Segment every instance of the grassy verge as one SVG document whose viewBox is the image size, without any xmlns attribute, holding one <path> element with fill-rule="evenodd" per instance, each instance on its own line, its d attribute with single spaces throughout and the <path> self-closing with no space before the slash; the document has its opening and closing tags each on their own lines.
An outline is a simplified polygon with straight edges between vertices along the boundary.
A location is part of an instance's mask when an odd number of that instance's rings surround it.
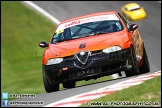
<svg viewBox="0 0 162 108">
<path fill-rule="evenodd" d="M 104 96 L 100 98 L 91 101 L 85 106 L 88 107 L 93 107 L 104 106 L 102 105 L 109 102 L 113 102 L 116 103 L 112 106 L 108 106 L 108 105 L 105 107 L 120 107 L 124 107 L 124 105 L 122 106 L 121 103 L 122 102 L 130 102 L 139 103 L 139 105 L 136 104 L 136 107 L 139 107 L 140 103 L 145 103 L 142 106 L 148 107 L 161 106 L 161 76 L 158 76 L 158 77 L 148 80 L 143 83 L 139 85 L 134 86 L 121 90 L 117 92 L 115 92 L 109 95 Z M 85 107 L 84 103 L 81 107 Z M 126 106 L 129 107 L 131 106 Z"/>
<path fill-rule="evenodd" d="M 2 55 L 1 58 L 1 71 L 2 77 L 1 81 L 2 85 L 2 92 L 17 93 L 40 93 L 44 92 L 43 87 L 42 77 L 41 70 L 41 57 L 37 52 L 38 50 L 40 54 L 45 49 L 42 49 L 38 47 L 38 43 L 43 40 L 47 42 L 48 42 L 55 27 L 50 21 L 42 17 L 31 10 L 22 5 L 19 1 L 11 2 L 13 1 L 2 1 L 1 4 L 1 43 L 2 41 L 1 48 Z"/>
<path fill-rule="evenodd" d="M 39 42 L 44 41 L 49 42 L 51 35 L 52 34 L 55 27 L 49 20 L 43 17 L 36 12 L 26 7 L 19 1 L 2 1 L 1 4 L 1 58 L 1 92 L 8 92 L 9 94 L 13 93 L 17 94 L 22 93 L 35 93 L 33 94 L 45 93 L 44 86 L 43 87 L 41 60 L 44 49 L 39 48 L 38 45 Z M 77 82 L 77 86 L 93 83 L 110 79 L 111 77 L 109 76 L 105 76 L 107 77 L 103 77 L 96 80 L 82 81 Z M 62 85 L 60 85 L 60 89 L 63 89 Z"/>
</svg>

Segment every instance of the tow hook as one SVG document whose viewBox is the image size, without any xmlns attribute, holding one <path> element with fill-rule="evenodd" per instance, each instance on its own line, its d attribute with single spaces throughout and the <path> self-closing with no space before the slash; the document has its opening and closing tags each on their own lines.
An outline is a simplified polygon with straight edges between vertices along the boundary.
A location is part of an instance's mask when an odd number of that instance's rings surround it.
<svg viewBox="0 0 162 108">
<path fill-rule="evenodd" d="M 68 68 L 66 67 L 61 69 L 60 69 L 58 73 L 58 76 L 61 76 L 63 70 L 64 71 L 68 70 Z"/>
<path fill-rule="evenodd" d="M 121 68 L 126 69 L 131 69 L 132 67 L 133 66 L 128 64 L 128 60 L 127 59 L 125 66 L 121 66 Z"/>
</svg>

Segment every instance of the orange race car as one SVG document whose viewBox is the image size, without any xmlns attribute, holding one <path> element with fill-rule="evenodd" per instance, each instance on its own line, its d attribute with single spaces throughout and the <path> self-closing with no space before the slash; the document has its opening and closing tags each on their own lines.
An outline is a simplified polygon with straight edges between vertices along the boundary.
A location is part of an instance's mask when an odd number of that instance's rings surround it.
<svg viewBox="0 0 162 108">
<path fill-rule="evenodd" d="M 150 72 L 150 68 L 148 59 L 143 40 L 142 39 L 138 30 L 137 31 L 138 26 L 137 24 L 133 24 L 120 13 L 115 11 L 105 12 L 91 14 L 78 17 L 61 22 L 54 31 L 54 32 L 49 43 L 44 42 L 40 42 L 39 46 L 46 49 L 43 56 L 42 63 L 42 70 L 44 85 L 46 92 L 50 92 L 59 91 L 59 85 L 61 82 L 64 88 L 75 88 L 76 81 L 83 80 L 96 79 L 103 76 L 110 75 L 117 73 L 121 75 L 120 71 L 125 71 L 126 76 L 131 76 L 136 75 L 142 73 Z"/>
</svg>

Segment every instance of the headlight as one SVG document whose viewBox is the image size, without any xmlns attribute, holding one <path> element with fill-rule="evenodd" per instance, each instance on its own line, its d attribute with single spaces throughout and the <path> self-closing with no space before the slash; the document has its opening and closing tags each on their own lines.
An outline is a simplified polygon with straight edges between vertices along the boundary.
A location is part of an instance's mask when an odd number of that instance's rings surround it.
<svg viewBox="0 0 162 108">
<path fill-rule="evenodd" d="M 63 58 L 55 58 L 53 59 L 49 59 L 46 64 L 47 65 L 58 64 L 62 62 L 63 60 Z"/>
<path fill-rule="evenodd" d="M 109 48 L 103 49 L 104 54 L 105 53 L 108 53 L 117 51 L 121 50 L 121 47 L 119 46 L 114 46 Z"/>
</svg>

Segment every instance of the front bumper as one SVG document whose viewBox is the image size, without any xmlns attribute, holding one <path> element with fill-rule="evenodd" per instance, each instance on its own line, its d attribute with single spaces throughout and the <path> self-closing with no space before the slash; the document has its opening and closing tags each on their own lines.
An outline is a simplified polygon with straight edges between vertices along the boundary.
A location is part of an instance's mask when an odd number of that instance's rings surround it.
<svg viewBox="0 0 162 108">
<path fill-rule="evenodd" d="M 91 52 L 91 55 L 87 60 L 86 64 L 81 64 L 74 56 L 66 57 L 65 56 L 64 61 L 59 64 L 55 65 L 43 65 L 43 69 L 50 83 L 59 83 L 70 80 L 75 80 L 75 81 L 92 79 L 93 78 L 95 79 L 102 76 L 109 75 L 116 73 L 126 70 L 130 69 L 123 66 L 125 66 L 127 61 L 131 66 L 131 61 L 130 57 L 129 48 L 123 50 L 107 54 L 100 51 Z"/>
</svg>

